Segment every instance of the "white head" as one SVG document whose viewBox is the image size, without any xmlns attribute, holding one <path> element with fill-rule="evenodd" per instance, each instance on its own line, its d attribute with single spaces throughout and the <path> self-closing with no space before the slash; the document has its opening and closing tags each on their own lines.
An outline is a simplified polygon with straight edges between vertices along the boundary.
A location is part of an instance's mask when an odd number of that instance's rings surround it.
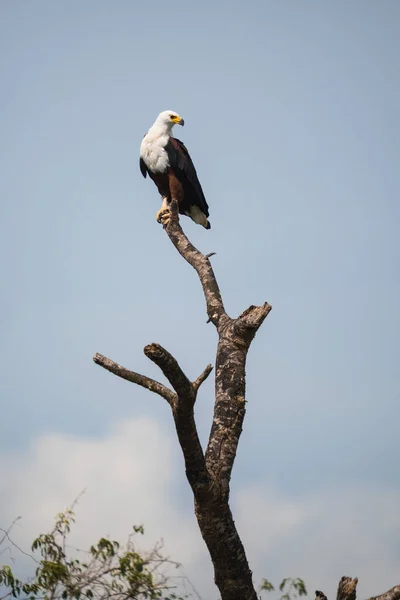
<svg viewBox="0 0 400 600">
<path fill-rule="evenodd" d="M 167 110 L 160 113 L 157 118 L 153 125 L 153 128 L 161 129 L 167 132 L 170 132 L 172 128 L 175 124 L 184 125 L 184 120 L 179 114 L 174 111 Z"/>
</svg>

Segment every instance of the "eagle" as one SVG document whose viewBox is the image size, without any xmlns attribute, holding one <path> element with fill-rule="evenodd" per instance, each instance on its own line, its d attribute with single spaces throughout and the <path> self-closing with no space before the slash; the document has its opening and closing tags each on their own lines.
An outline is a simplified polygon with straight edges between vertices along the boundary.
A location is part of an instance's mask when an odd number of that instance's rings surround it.
<svg viewBox="0 0 400 600">
<path fill-rule="evenodd" d="M 172 136 L 172 129 L 175 124 L 184 125 L 184 119 L 177 113 L 169 109 L 160 113 L 152 126 L 142 140 L 140 151 L 140 169 L 143 176 L 149 175 L 157 187 L 162 199 L 162 205 L 156 216 L 158 222 L 166 225 L 169 220 L 169 205 L 172 200 L 177 200 L 180 214 L 188 216 L 196 223 L 207 229 L 211 227 L 208 220 L 209 209 L 193 163 L 188 151 L 183 143 Z"/>
</svg>

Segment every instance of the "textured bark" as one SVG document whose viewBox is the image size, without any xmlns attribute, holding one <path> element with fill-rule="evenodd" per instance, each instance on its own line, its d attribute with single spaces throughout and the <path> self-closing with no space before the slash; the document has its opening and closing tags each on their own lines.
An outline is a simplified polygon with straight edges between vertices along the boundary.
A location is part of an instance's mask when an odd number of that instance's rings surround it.
<svg viewBox="0 0 400 600">
<path fill-rule="evenodd" d="M 202 501 L 195 497 L 195 512 L 202 535 L 209 551 L 214 568 L 214 580 L 220 591 L 222 600 L 237 600 L 246 599 L 257 600 L 258 596 L 255 591 L 252 578 L 252 573 L 249 568 L 244 548 L 237 532 L 228 502 L 220 499 L 218 495 L 214 501 L 206 500 Z"/>
<path fill-rule="evenodd" d="M 215 395 L 214 413 L 212 427 L 206 452 L 206 462 L 208 470 L 212 473 L 219 486 L 221 495 L 226 502 L 229 498 L 231 470 L 235 459 L 245 413 L 245 369 L 247 354 L 252 339 L 271 309 L 270 305 L 266 304 L 260 307 L 251 307 L 236 319 L 225 317 L 223 326 L 218 327 L 219 339 L 216 360 Z"/>
<path fill-rule="evenodd" d="M 158 344 L 150 344 L 144 348 L 145 355 L 159 367 L 171 385 L 172 389 L 154 380 L 129 370 L 97 353 L 93 359 L 99 365 L 122 378 L 139 385 L 165 398 L 171 407 L 177 434 L 184 458 L 186 475 L 194 495 L 195 512 L 201 533 L 209 551 L 214 568 L 215 582 L 219 589 L 222 600 L 257 600 L 257 595 L 243 545 L 237 532 L 229 505 L 230 479 L 244 420 L 246 403 L 245 370 L 248 350 L 255 335 L 272 308 L 267 302 L 261 306 L 251 306 L 236 318 L 232 318 L 226 313 L 220 291 L 209 259 L 214 253 L 204 255 L 192 245 L 180 227 L 177 202 L 170 203 L 170 219 L 165 228 L 167 235 L 181 256 L 196 270 L 204 292 L 208 321 L 213 323 L 217 330 L 219 338 L 216 357 L 214 416 L 205 454 L 199 440 L 194 417 L 194 407 L 199 387 L 211 372 L 212 366 L 208 365 L 195 381 L 191 382 L 172 355 Z M 343 577 L 338 586 L 337 600 L 356 600 L 357 579 Z M 400 600 L 400 585 L 384 594 L 370 600 Z M 328 600 L 322 592 L 316 591 L 316 600 Z"/>
<path fill-rule="evenodd" d="M 353 579 L 350 577 L 345 577 L 345 576 L 341 578 L 338 587 L 337 596 L 337 600 L 356 600 L 356 589 L 358 581 L 358 578 Z"/>
<path fill-rule="evenodd" d="M 193 246 L 181 229 L 179 222 L 177 202 L 173 201 L 170 205 L 170 220 L 166 228 L 166 231 L 170 239 L 180 254 L 196 271 L 199 277 L 204 292 L 209 320 L 217 327 L 218 327 L 223 319 L 227 317 L 224 307 L 222 297 L 209 259 L 215 252 L 205 256 Z"/>
<path fill-rule="evenodd" d="M 337 600 L 356 600 L 356 590 L 358 582 L 358 578 L 354 578 L 343 576 L 339 582 L 337 594 Z M 399 585 L 392 588 L 383 594 L 371 598 L 368 600 L 400 600 L 400 585 Z M 320 591 L 316 591 L 316 600 L 328 600 L 324 593 Z"/>
<path fill-rule="evenodd" d="M 370 598 L 369 600 L 400 600 L 400 585 L 397 585 L 386 592 L 378 596 Z"/>
<path fill-rule="evenodd" d="M 172 355 L 158 344 L 152 344 L 145 347 L 144 351 L 147 357 L 160 367 L 160 368 L 175 390 L 175 396 L 171 406 L 179 442 L 181 446 L 185 463 L 186 475 L 194 494 L 204 495 L 212 490 L 213 485 L 206 468 L 204 454 L 199 440 L 194 418 L 194 406 L 198 388 L 210 373 L 212 369 L 210 364 L 192 384 L 183 372 L 178 363 Z"/>
</svg>

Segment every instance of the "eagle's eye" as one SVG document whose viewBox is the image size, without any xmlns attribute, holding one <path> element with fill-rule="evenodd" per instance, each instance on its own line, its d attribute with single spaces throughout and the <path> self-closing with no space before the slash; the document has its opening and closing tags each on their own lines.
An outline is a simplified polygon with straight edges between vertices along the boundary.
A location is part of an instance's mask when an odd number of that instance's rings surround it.
<svg viewBox="0 0 400 600">
<path fill-rule="evenodd" d="M 170 115 L 170 119 L 173 120 L 175 117 L 175 115 Z"/>
</svg>

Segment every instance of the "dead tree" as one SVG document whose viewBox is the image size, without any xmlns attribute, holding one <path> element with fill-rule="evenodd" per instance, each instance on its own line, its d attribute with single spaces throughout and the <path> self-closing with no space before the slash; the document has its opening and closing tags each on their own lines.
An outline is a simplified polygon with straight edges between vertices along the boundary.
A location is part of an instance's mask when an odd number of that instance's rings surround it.
<svg viewBox="0 0 400 600">
<path fill-rule="evenodd" d="M 267 302 L 261 306 L 251 306 L 236 318 L 232 318 L 226 313 L 218 284 L 209 259 L 212 254 L 204 255 L 193 246 L 182 230 L 179 222 L 177 202 L 173 201 L 170 207 L 170 219 L 165 228 L 167 235 L 179 253 L 196 271 L 201 283 L 205 297 L 208 319 L 215 327 L 219 337 L 215 365 L 215 399 L 213 421 L 205 454 L 199 440 L 194 415 L 194 406 L 199 388 L 212 371 L 212 365 L 208 365 L 195 381 L 190 381 L 172 355 L 157 343 L 150 344 L 144 348 L 145 355 L 159 367 L 171 385 L 172 390 L 159 382 L 130 370 L 100 354 L 94 355 L 94 362 L 116 375 L 141 386 L 163 397 L 170 405 L 184 459 L 187 478 L 193 492 L 195 512 L 201 533 L 209 551 L 214 568 L 215 582 L 219 589 L 222 600 L 258 600 L 244 548 L 237 531 L 229 505 L 230 480 L 246 410 L 245 389 L 245 369 L 247 354 L 251 343 L 260 327 L 272 308 Z M 400 600 L 400 593 L 396 596 L 381 597 L 380 600 Z M 338 600 L 356 600 L 349 595 L 338 596 Z"/>
<path fill-rule="evenodd" d="M 193 492 L 196 515 L 201 533 L 211 556 L 215 573 L 215 582 L 220 591 L 222 600 L 257 600 L 257 595 L 243 545 L 236 529 L 229 505 L 230 480 L 245 413 L 245 368 L 247 353 L 254 336 L 272 308 L 267 302 L 262 306 L 251 306 L 237 318 L 232 318 L 226 313 L 220 291 L 209 259 L 194 247 L 183 232 L 179 223 L 177 205 L 174 201 L 171 206 L 170 219 L 165 229 L 168 236 L 182 257 L 196 270 L 203 288 L 209 321 L 216 327 L 219 338 L 216 360 L 214 417 L 207 447 L 205 454 L 200 443 L 194 417 L 194 407 L 199 387 L 214 368 L 209 364 L 194 382 L 190 381 L 172 355 L 158 344 L 154 343 L 144 347 L 144 354 L 157 365 L 171 384 L 172 390 L 156 381 L 127 369 L 97 353 L 94 358 L 96 363 L 119 376 L 144 387 L 162 396 L 171 406 L 177 434 L 185 462 L 186 475 Z"/>
</svg>

